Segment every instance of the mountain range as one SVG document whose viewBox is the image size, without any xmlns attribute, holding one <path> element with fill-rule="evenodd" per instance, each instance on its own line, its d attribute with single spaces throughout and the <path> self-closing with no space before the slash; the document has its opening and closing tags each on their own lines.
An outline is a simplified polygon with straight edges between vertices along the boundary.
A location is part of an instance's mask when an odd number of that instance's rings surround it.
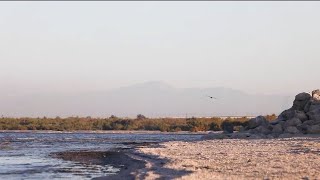
<svg viewBox="0 0 320 180">
<path fill-rule="evenodd" d="M 0 105 L 0 112 L 3 116 L 18 117 L 40 117 L 44 116 L 51 117 L 60 116 L 62 117 L 77 116 L 107 117 L 111 115 L 115 115 L 121 117 L 133 117 L 138 114 L 142 114 L 148 117 L 189 117 L 194 116 L 198 117 L 209 116 L 252 116 L 270 114 L 274 113 L 277 114 L 290 106 L 294 97 L 281 95 L 269 95 L 249 94 L 242 91 L 223 87 L 207 88 L 175 88 L 165 83 L 164 82 L 148 82 L 120 88 L 105 91 L 81 93 L 42 93 L 14 96 L 3 96 Z M 216 99 L 208 97 L 213 95 Z"/>
</svg>

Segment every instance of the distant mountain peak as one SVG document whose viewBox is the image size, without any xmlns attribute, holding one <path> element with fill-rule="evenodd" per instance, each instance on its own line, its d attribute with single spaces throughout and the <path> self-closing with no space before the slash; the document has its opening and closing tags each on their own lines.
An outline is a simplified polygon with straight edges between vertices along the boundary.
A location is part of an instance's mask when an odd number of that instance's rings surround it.
<svg viewBox="0 0 320 180">
<path fill-rule="evenodd" d="M 177 88 L 161 81 L 150 81 L 142 83 L 136 84 L 103 92 L 95 92 L 74 94 L 62 93 L 33 94 L 22 96 L 5 96 L 0 104 L 1 113 L 7 116 L 29 116 L 33 117 L 42 116 L 48 116 L 52 117 L 59 116 L 65 117 L 70 116 L 86 116 L 88 115 L 102 117 L 113 114 L 124 117 L 128 116 L 132 117 L 139 113 L 152 117 L 185 116 L 185 114 L 195 116 L 240 115 L 238 116 L 277 113 L 281 110 L 290 106 L 291 100 L 287 96 L 259 95 L 251 95 L 240 91 L 222 87 L 210 88 Z M 217 98 L 217 100 L 210 99 L 206 96 L 212 96 Z"/>
</svg>

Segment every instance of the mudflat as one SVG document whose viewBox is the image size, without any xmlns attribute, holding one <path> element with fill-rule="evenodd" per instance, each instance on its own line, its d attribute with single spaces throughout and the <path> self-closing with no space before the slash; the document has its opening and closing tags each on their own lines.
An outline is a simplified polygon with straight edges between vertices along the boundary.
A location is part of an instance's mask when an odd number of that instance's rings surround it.
<svg viewBox="0 0 320 180">
<path fill-rule="evenodd" d="M 122 151 L 66 151 L 68 152 L 64 152 L 52 153 L 51 156 L 56 158 L 60 158 L 64 160 L 78 162 L 84 164 L 108 165 L 110 165 L 121 170 L 114 175 L 110 175 L 104 177 L 92 178 L 96 180 L 113 179 L 135 179 L 136 175 L 136 173 L 135 175 L 136 170 L 141 169 L 145 167 L 145 163 L 144 161 L 140 161 L 132 158 L 124 152 Z"/>
<path fill-rule="evenodd" d="M 159 146 L 138 148 L 137 152 L 146 162 L 146 166 L 140 172 L 144 173 L 144 179 L 154 179 L 158 178 L 165 179 L 255 179 L 320 179 L 320 137 L 295 137 L 297 138 L 274 139 L 234 139 L 212 140 L 189 142 L 174 141 L 170 142 L 160 143 Z"/>
</svg>

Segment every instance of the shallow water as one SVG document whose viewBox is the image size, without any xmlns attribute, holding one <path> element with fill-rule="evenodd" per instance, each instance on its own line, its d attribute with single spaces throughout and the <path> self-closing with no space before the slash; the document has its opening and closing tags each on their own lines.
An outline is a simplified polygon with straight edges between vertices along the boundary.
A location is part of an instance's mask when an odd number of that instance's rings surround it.
<svg viewBox="0 0 320 180">
<path fill-rule="evenodd" d="M 0 179 L 90 179 L 96 177 L 105 176 L 116 173 L 120 170 L 109 165 L 104 166 L 100 165 L 90 165 L 67 161 L 50 157 L 49 154 L 53 152 L 74 151 L 79 150 L 102 151 L 106 151 L 117 148 L 128 148 L 133 147 L 131 143 L 154 142 L 194 140 L 200 139 L 201 135 L 197 134 L 134 134 L 130 133 L 126 134 L 122 133 L 117 134 L 99 133 L 52 133 L 44 132 L 38 133 L 23 132 L 25 133 L 17 132 L 13 133 L 3 132 L 0 135 Z"/>
</svg>

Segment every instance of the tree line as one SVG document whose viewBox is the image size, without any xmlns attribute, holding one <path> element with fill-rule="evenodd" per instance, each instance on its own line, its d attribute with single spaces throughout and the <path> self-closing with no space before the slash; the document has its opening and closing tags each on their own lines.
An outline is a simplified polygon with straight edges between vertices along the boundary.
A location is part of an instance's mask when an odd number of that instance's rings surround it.
<svg viewBox="0 0 320 180">
<path fill-rule="evenodd" d="M 139 114 L 135 119 L 121 118 L 114 116 L 107 118 L 78 117 L 59 118 L 61 117 L 51 118 L 44 117 L 42 118 L 10 118 L 4 117 L 0 118 L 0 130 L 42 130 L 65 131 L 90 130 L 96 131 L 97 130 L 142 130 L 155 131 L 170 132 L 189 131 L 193 132 L 204 131 L 221 131 L 224 123 L 231 123 L 236 128 L 246 125 L 249 119 L 248 117 L 236 118 L 228 118 L 224 119 L 216 117 L 208 118 L 198 118 L 194 117 L 190 118 L 148 118 L 143 115 Z M 276 118 L 275 114 L 266 116 L 267 120 L 272 120 Z"/>
</svg>

